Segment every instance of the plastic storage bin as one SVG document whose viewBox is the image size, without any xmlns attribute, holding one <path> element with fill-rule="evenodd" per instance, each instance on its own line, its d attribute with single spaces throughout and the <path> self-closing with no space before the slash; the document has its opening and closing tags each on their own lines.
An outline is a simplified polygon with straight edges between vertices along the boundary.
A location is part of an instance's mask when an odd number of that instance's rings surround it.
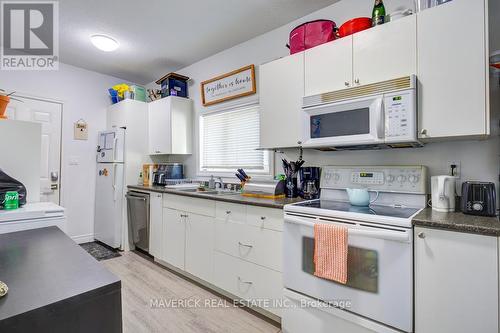
<svg viewBox="0 0 500 333">
<path fill-rule="evenodd" d="M 188 97 L 188 91 L 187 82 L 189 79 L 189 77 L 174 73 L 170 73 L 155 82 L 161 85 L 161 92 L 162 98 L 164 97 L 171 96 Z"/>
</svg>

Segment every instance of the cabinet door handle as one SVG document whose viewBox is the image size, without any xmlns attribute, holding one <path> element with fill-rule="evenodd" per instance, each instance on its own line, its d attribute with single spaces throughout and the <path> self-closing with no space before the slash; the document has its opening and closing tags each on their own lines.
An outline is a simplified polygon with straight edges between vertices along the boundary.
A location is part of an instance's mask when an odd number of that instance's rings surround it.
<svg viewBox="0 0 500 333">
<path fill-rule="evenodd" d="M 253 245 L 246 244 L 239 242 L 238 241 L 239 246 L 248 247 L 249 248 L 253 248 Z"/>
<path fill-rule="evenodd" d="M 260 218 L 263 222 L 266 218 L 265 216 L 261 216 Z"/>
<path fill-rule="evenodd" d="M 359 85 L 360 84 L 360 80 L 358 77 L 357 80 L 356 78 L 354 82 Z"/>
<path fill-rule="evenodd" d="M 159 154 L 160 153 L 162 152 L 160 151 L 155 151 L 155 153 Z"/>
<path fill-rule="evenodd" d="M 344 82 L 346 83 L 344 83 L 346 87 L 349 87 L 350 85 L 351 84 L 347 81 Z"/>
<path fill-rule="evenodd" d="M 427 135 L 427 130 L 426 129 L 422 129 L 420 133 L 422 135 Z"/>
<path fill-rule="evenodd" d="M 186 214 L 181 214 L 180 217 L 187 218 L 188 218 L 188 215 Z"/>
<path fill-rule="evenodd" d="M 232 213 L 231 212 L 230 210 L 226 210 L 226 214 L 228 215 Z"/>
<path fill-rule="evenodd" d="M 417 235 L 419 238 L 424 239 L 425 237 L 425 233 L 423 232 L 419 232 Z"/>
<path fill-rule="evenodd" d="M 297 141 L 297 144 L 300 145 L 302 144 L 302 141 Z"/>
<path fill-rule="evenodd" d="M 245 281 L 241 279 L 242 278 L 238 276 L 238 281 L 241 283 L 252 285 L 254 283 L 251 281 Z"/>
</svg>

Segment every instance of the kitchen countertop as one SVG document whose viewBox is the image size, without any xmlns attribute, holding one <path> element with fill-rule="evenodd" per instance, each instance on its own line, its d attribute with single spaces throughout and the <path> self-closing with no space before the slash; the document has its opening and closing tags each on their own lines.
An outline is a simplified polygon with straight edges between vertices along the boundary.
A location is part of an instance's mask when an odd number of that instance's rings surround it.
<svg viewBox="0 0 500 333">
<path fill-rule="evenodd" d="M 292 198 L 270 199 L 247 197 L 237 194 L 224 195 L 208 194 L 200 192 L 189 192 L 173 189 L 167 189 L 161 186 L 152 186 L 130 185 L 127 188 L 132 189 L 154 192 L 166 193 L 212 200 L 241 204 L 251 205 L 272 208 L 282 209 L 285 205 L 302 201 L 305 201 L 301 198 Z"/>
<path fill-rule="evenodd" d="M 0 280 L 6 283 L 9 289 L 7 294 L 0 299 L 0 332 L 24 332 L 33 331 L 46 332 L 67 332 L 73 329 L 78 332 L 89 331 L 121 332 L 122 327 L 121 304 L 121 281 L 85 251 L 57 227 L 48 227 L 10 233 L 0 234 Z"/>
<path fill-rule="evenodd" d="M 493 236 L 500 236 L 500 222 L 498 217 L 488 217 L 471 215 L 467 215 L 460 212 L 448 212 L 450 213 L 437 212 L 429 208 L 423 210 L 413 218 L 413 224 L 417 226 L 434 228 L 460 232 L 472 233 L 477 234 Z"/>
</svg>

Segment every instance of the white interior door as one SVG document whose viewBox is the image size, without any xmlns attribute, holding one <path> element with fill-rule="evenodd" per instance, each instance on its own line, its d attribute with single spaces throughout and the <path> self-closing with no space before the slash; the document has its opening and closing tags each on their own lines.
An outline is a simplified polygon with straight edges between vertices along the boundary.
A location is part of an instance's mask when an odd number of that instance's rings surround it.
<svg viewBox="0 0 500 333">
<path fill-rule="evenodd" d="M 40 174 L 40 201 L 45 202 L 52 202 L 59 205 L 60 197 L 60 180 L 61 158 L 61 136 L 62 104 L 58 103 L 39 100 L 30 98 L 15 97 L 23 102 L 13 100 L 8 104 L 7 115 L 9 119 L 38 122 L 42 124 Z"/>
</svg>

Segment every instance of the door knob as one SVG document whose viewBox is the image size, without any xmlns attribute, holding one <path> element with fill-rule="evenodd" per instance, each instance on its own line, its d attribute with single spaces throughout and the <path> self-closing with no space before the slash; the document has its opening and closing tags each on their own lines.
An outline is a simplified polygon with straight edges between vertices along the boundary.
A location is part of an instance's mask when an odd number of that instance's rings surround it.
<svg viewBox="0 0 500 333">
<path fill-rule="evenodd" d="M 50 173 L 50 175 L 51 181 L 55 182 L 58 181 L 59 177 L 58 172 L 56 171 L 54 171 Z"/>
</svg>

